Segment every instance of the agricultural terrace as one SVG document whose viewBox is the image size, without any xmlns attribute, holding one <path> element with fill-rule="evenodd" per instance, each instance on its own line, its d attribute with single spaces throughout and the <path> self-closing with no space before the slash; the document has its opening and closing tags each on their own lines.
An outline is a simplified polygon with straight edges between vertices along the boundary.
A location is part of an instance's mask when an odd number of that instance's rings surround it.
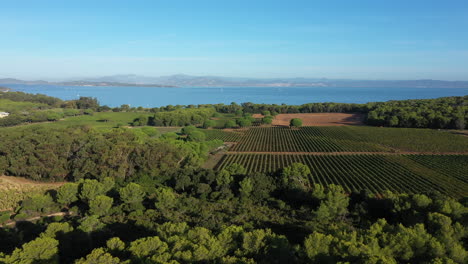
<svg viewBox="0 0 468 264">
<path fill-rule="evenodd" d="M 351 114 L 349 113 L 300 113 L 296 114 L 282 114 L 276 115 L 273 120 L 272 125 L 277 126 L 289 126 L 290 120 L 294 118 L 298 118 L 302 120 L 304 126 L 333 126 L 356 125 L 363 125 L 364 123 L 365 115 L 358 113 Z"/>
<path fill-rule="evenodd" d="M 245 131 L 239 132 L 243 134 L 237 138 L 239 142 L 230 150 L 238 152 L 400 152 L 405 152 L 464 153 L 468 151 L 468 138 L 464 136 L 450 133 L 450 132 L 426 129 L 394 128 L 385 128 L 358 126 L 342 126 L 340 127 L 303 127 L 296 129 L 292 129 L 285 127 L 252 127 Z M 210 139 L 219 139 L 223 140 L 226 132 L 220 133 L 218 138 L 215 132 L 208 132 L 210 135 Z M 230 138 L 229 141 L 232 141 L 236 138 Z"/>
<path fill-rule="evenodd" d="M 468 155 L 444 156 L 444 161 L 440 162 L 437 158 L 431 161 L 431 156 L 423 155 L 413 155 L 409 157 L 401 155 L 378 155 L 366 154 L 344 155 L 318 155 L 296 154 L 226 154 L 215 169 L 220 170 L 233 163 L 239 164 L 245 167 L 248 174 L 259 172 L 276 172 L 297 162 L 307 165 L 311 169 L 310 182 L 320 184 L 336 184 L 341 185 L 349 192 L 354 191 L 367 190 L 374 193 L 381 193 L 387 190 L 396 192 L 417 193 L 424 193 L 432 191 L 437 191 L 458 198 L 468 195 L 468 184 L 466 180 L 468 169 Z M 448 166 L 456 162 L 460 162 L 456 169 L 440 171 L 440 166 Z"/>
</svg>

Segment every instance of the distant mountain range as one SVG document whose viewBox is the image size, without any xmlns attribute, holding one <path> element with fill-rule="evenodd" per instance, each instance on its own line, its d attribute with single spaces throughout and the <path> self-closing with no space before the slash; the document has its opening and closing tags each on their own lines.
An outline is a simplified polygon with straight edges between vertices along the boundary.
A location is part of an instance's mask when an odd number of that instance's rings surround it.
<svg viewBox="0 0 468 264">
<path fill-rule="evenodd" d="M 106 81 L 95 81 L 83 80 L 75 81 L 53 82 L 45 81 L 41 80 L 31 81 L 27 81 L 10 78 L 6 78 L 4 79 L 0 79 L 0 84 L 6 85 L 9 84 L 14 84 L 37 85 L 50 85 L 73 86 L 107 86 L 130 87 L 175 87 L 170 85 L 152 84 L 134 83 L 129 82 L 129 83 L 124 82 Z"/>
<path fill-rule="evenodd" d="M 6 79 L 0 79 L 0 84 L 34 84 L 57 85 L 80 86 L 133 86 L 156 87 L 344 87 L 367 88 L 388 88 L 392 87 L 397 88 L 468 88 L 468 81 L 417 80 L 360 80 L 338 79 L 314 78 L 271 78 L 267 79 L 257 78 L 242 78 L 211 76 L 193 76 L 180 74 L 175 75 L 156 77 L 151 77 L 135 75 L 116 75 L 93 78 L 81 78 L 78 80 L 58 82 L 50 82 L 41 80 L 35 81 L 26 81 L 8 78 Z"/>
</svg>

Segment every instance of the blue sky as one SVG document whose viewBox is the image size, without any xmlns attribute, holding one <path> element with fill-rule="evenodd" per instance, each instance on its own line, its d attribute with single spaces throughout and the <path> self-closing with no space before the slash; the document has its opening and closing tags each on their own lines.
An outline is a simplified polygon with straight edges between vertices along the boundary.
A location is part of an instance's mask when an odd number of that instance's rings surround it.
<svg viewBox="0 0 468 264">
<path fill-rule="evenodd" d="M 60 79 L 120 74 L 135 74 L 151 76 L 178 74 L 235 76 L 240 77 L 314 77 L 368 79 L 423 79 L 468 80 L 468 1 L 432 0 L 313 1 L 273 1 L 252 0 L 182 1 L 116 1 L 51 1 L 2 1 L 0 8 L 0 77 Z"/>
</svg>

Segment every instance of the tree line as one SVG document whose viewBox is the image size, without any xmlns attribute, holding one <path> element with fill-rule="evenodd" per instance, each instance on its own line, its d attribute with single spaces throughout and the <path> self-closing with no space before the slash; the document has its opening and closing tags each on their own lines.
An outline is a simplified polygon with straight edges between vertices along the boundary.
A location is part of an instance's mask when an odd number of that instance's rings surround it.
<svg viewBox="0 0 468 264">
<path fill-rule="evenodd" d="M 6 127 L 18 125 L 24 123 L 32 123 L 52 121 L 57 121 L 63 118 L 68 117 L 82 115 L 92 115 L 94 111 L 102 110 L 96 98 L 86 97 L 80 97 L 79 99 L 75 100 L 64 101 L 57 98 L 39 94 L 32 94 L 20 92 L 2 92 L 0 95 L 0 99 L 6 99 L 15 102 L 27 102 L 39 104 L 35 108 L 12 111 L 9 112 L 9 116 L 0 119 L 0 127 Z"/>
<path fill-rule="evenodd" d="M 125 179 L 143 174 L 156 175 L 163 171 L 180 167 L 200 165 L 206 158 L 210 149 L 222 143 L 218 141 L 204 141 L 204 139 L 186 141 L 174 133 L 169 133 L 160 137 L 150 129 L 146 129 L 139 132 L 126 129 L 117 129 L 103 133 L 88 127 L 79 126 L 75 127 L 54 129 L 42 127 L 38 128 L 10 130 L 0 134 L 0 174 L 20 176 L 36 180 L 60 181 L 67 180 L 76 180 L 84 178 L 94 178 L 111 177 Z"/>
<path fill-rule="evenodd" d="M 126 105 L 112 108 L 100 105 L 96 98 L 86 97 L 81 97 L 77 100 L 63 101 L 57 98 L 41 95 L 36 95 L 19 92 L 1 92 L 0 98 L 16 101 L 22 101 L 43 103 L 53 107 L 75 109 L 86 110 L 104 112 L 108 111 L 121 112 L 135 112 L 150 113 L 154 115 L 142 115 L 142 120 L 136 120 L 136 124 L 146 124 L 156 126 L 172 126 L 201 125 L 216 113 L 238 115 L 260 113 L 267 113 L 272 116 L 288 113 L 362 113 L 367 115 L 366 121 L 367 125 L 380 126 L 424 128 L 465 129 L 468 123 L 468 96 L 458 96 L 433 99 L 403 100 L 383 102 L 371 102 L 364 104 L 342 103 L 311 103 L 300 105 L 257 104 L 249 102 L 239 104 L 235 103 L 227 104 L 171 105 L 151 108 L 133 107 Z M 7 126 L 24 122 L 35 122 L 56 120 L 57 115 L 52 113 L 40 114 L 22 119 L 15 115 L 0 121 L 0 126 Z M 67 116 L 64 111 L 63 115 Z M 269 120 L 265 120 L 267 124 Z"/>
<path fill-rule="evenodd" d="M 468 96 L 462 97 L 447 97 L 435 99 L 410 100 L 398 101 L 392 101 L 381 103 L 370 104 L 367 120 L 368 125 L 399 127 L 432 128 L 465 129 L 468 124 Z"/>
</svg>

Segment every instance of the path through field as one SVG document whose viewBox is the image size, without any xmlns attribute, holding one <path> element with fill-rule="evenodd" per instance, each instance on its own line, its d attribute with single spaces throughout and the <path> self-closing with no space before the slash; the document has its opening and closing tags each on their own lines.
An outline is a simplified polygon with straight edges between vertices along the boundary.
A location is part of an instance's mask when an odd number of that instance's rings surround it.
<svg viewBox="0 0 468 264">
<path fill-rule="evenodd" d="M 44 215 L 38 216 L 33 217 L 21 220 L 13 221 L 6 223 L 2 225 L 0 225 L 0 227 L 13 226 L 17 224 L 15 223 L 22 222 L 28 222 L 38 220 L 45 217 L 59 216 L 63 216 L 71 214 L 67 212 L 55 212 L 57 213 L 52 213 Z"/>
</svg>

